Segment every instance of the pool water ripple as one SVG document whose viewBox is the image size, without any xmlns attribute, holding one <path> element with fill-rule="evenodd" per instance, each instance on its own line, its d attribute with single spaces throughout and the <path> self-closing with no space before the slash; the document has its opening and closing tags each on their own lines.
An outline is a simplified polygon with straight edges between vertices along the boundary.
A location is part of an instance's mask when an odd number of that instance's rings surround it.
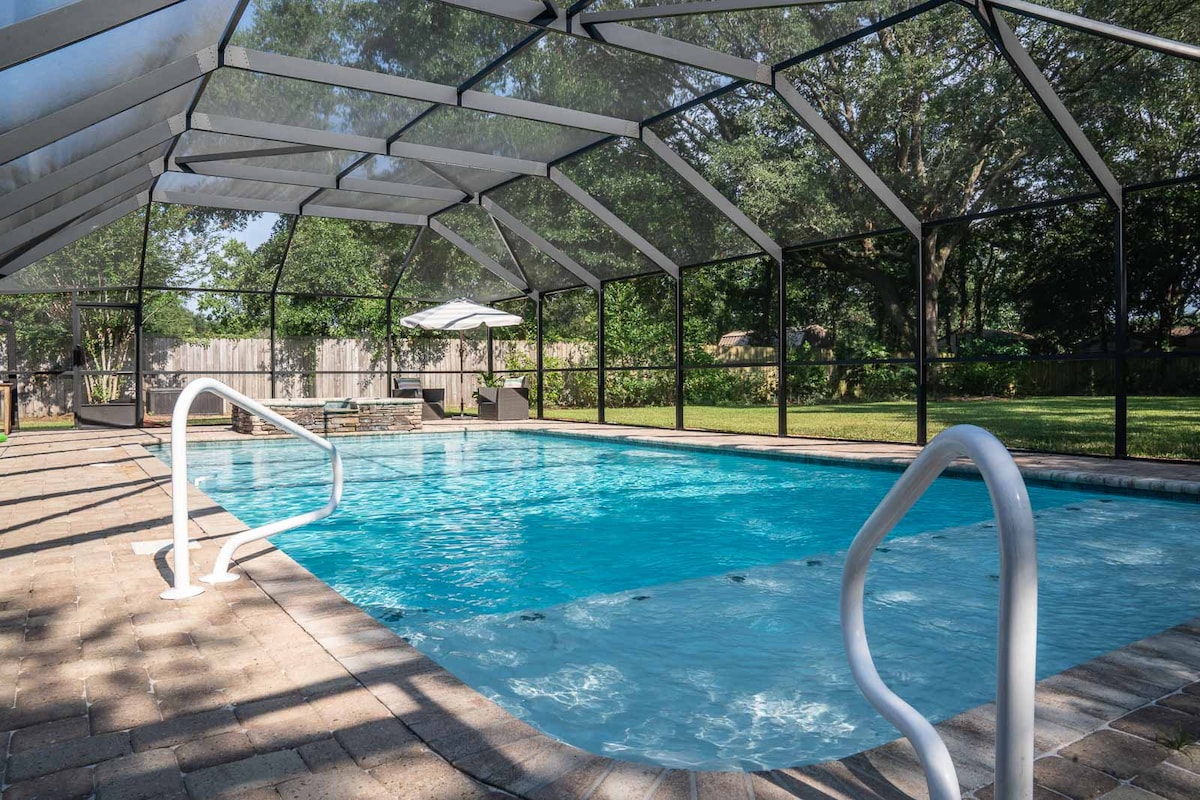
<svg viewBox="0 0 1200 800">
<path fill-rule="evenodd" d="M 888 471 L 512 433 L 339 439 L 348 484 L 342 510 L 322 523 L 272 539 L 285 552 L 468 683 L 549 734 L 598 753 L 672 766 L 716 769 L 780 767 L 841 757 L 892 739 L 897 733 L 860 698 L 845 664 L 838 624 L 838 589 L 844 554 L 856 531 L 899 475 Z M 867 625 L 880 673 L 900 694 L 935 720 L 992 700 L 999 563 L 986 489 L 975 479 L 941 478 L 875 555 L 867 584 Z M 1037 515 L 1040 571 L 1039 676 L 1048 675 L 1200 614 L 1200 504 L 1035 485 L 1029 491 Z M 328 465 L 301 445 L 279 441 L 198 446 L 189 455 L 193 477 L 205 475 L 204 490 L 249 524 L 260 524 L 319 505 L 328 490 Z"/>
</svg>

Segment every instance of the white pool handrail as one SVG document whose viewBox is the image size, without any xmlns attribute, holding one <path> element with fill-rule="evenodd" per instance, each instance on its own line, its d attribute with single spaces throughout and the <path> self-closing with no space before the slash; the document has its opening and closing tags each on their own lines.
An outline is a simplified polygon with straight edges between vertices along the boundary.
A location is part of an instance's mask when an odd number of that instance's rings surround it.
<svg viewBox="0 0 1200 800">
<path fill-rule="evenodd" d="M 328 517 L 338 508 L 343 490 L 343 472 L 340 454 L 332 443 L 213 378 L 200 378 L 190 382 L 182 391 L 174 407 L 171 428 L 173 551 L 175 555 L 173 587 L 159 594 L 164 599 L 176 600 L 194 596 L 203 592 L 203 588 L 190 584 L 190 563 L 187 500 L 188 492 L 187 469 L 187 421 L 190 408 L 196 397 L 204 392 L 211 392 L 246 410 L 259 416 L 285 431 L 314 444 L 330 454 L 333 477 L 333 484 L 329 500 L 322 508 L 242 532 L 230 538 L 219 551 L 212 573 L 200 579 L 210 583 L 236 581 L 239 575 L 228 571 L 233 554 L 242 545 Z"/>
<path fill-rule="evenodd" d="M 955 458 L 968 457 L 976 464 L 986 484 L 995 514 L 1001 555 L 995 741 L 995 797 L 999 800 L 1033 800 L 1034 700 L 1036 673 L 1037 578 L 1035 527 L 1026 485 L 1010 453 L 996 437 L 979 427 L 960 424 L 935 437 L 899 479 L 859 531 L 847 555 L 841 590 L 841 621 L 844 645 L 855 681 L 869 702 L 907 737 L 916 750 L 925 773 L 931 800 L 959 800 L 961 793 L 951 755 L 931 722 L 887 687 L 876 670 L 867 641 L 863 614 L 866 571 L 875 549 L 942 472 Z"/>
</svg>

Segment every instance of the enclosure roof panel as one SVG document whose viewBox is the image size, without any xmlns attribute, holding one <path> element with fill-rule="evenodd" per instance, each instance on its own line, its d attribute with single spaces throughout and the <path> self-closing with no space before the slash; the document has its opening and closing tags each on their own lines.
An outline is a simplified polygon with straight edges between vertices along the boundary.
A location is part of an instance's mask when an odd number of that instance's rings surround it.
<svg viewBox="0 0 1200 800">
<path fill-rule="evenodd" d="M 403 142 L 444 147 L 505 157 L 547 162 L 566 156 L 605 138 L 605 134 L 532 120 L 514 118 L 468 109 L 452 107 L 441 107 L 411 125 L 398 140 Z"/>
<path fill-rule="evenodd" d="M 422 0 L 393 0 L 384 3 L 371 0 L 319 0 L 301 5 L 270 0 L 252 0 L 233 35 L 232 44 L 268 52 L 432 82 L 459 85 L 525 39 L 533 31 L 522 24 Z"/>
<path fill-rule="evenodd" d="M 923 0 L 855 0 L 838 2 L 797 4 L 739 10 L 718 3 L 664 2 L 644 2 L 625 0 L 599 0 L 580 15 L 580 25 L 614 20 L 633 28 L 769 64 L 777 64 L 802 55 L 868 26 L 876 24 L 919 5 Z M 655 11 L 692 12 L 650 16 Z"/>
<path fill-rule="evenodd" d="M 180 3 L 34 59 L 0 70 L 0 96 L 5 99 L 0 108 L 0 132 L 9 131 L 216 45 L 236 4 L 236 0 L 186 0 Z"/>
<path fill-rule="evenodd" d="M 26 0 L 0 10 L 0 163 L 0 274 L 7 274 L 77 240 L 92 222 L 155 200 L 239 214 L 296 215 L 431 229 L 413 253 L 428 288 L 438 262 L 459 275 L 469 262 L 518 294 L 680 268 L 717 259 L 763 255 L 782 261 L 785 248 L 900 226 L 915 237 L 925 225 L 1068 198 L 1102 196 L 1119 208 L 1129 184 L 1200 174 L 1200 0 L 1170 3 L 985 0 L 977 6 L 934 0 L 852 0 L 817 2 L 714 0 L 599 0 L 589 3 L 456 0 L 142 0 Z M 464 232 L 451 223 L 473 216 L 489 225 Z"/>
<path fill-rule="evenodd" d="M 386 138 L 430 107 L 428 103 L 358 90 L 239 70 L 221 69 L 214 73 L 195 109 L 197 113 L 312 129 L 356 136 Z"/>
<path fill-rule="evenodd" d="M 63 291 L 104 286 L 136 288 L 138 284 L 138 254 L 132 248 L 122 247 L 114 257 L 113 250 L 96 241 L 104 230 L 143 226 L 143 209 L 148 203 L 148 190 L 151 184 L 147 181 L 101 204 L 11 260 L 11 271 L 0 275 L 0 292 L 34 292 Z M 113 241 L 119 243 L 132 241 L 140 245 L 140 236 L 116 236 Z"/>
<path fill-rule="evenodd" d="M 641 121 L 734 82 L 731 77 L 695 67 L 624 50 L 597 42 L 550 32 L 508 60 L 487 77 L 481 87 L 491 92 L 592 113 Z"/>
</svg>

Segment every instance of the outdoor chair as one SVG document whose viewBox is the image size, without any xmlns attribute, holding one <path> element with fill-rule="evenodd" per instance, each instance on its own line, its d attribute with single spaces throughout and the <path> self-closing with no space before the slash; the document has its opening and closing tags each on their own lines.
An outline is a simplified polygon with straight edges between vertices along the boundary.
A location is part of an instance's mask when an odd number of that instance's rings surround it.
<svg viewBox="0 0 1200 800">
<path fill-rule="evenodd" d="M 400 377 L 393 377 L 392 397 L 401 398 L 421 399 L 423 403 L 422 408 L 422 420 L 440 420 L 445 418 L 445 389 L 439 388 L 423 388 L 419 378 Z"/>
<path fill-rule="evenodd" d="M 478 391 L 478 415 L 481 420 L 503 421 L 520 420 L 527 420 L 529 416 L 529 393 L 527 376 L 506 378 L 501 387 L 481 387 Z"/>
</svg>

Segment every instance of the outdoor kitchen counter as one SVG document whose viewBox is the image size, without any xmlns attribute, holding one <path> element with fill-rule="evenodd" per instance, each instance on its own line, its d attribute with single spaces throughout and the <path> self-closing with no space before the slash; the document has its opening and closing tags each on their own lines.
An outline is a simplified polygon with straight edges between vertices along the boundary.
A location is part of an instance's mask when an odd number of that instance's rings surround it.
<svg viewBox="0 0 1200 800">
<path fill-rule="evenodd" d="M 366 397 L 352 398 L 265 399 L 259 401 L 268 408 L 309 430 L 322 435 L 338 433 L 374 432 L 401 432 L 419 430 L 422 426 L 422 400 L 418 398 L 387 398 Z M 250 435 L 266 435 L 280 432 L 275 426 L 245 410 L 235 406 L 232 413 L 232 427 L 235 432 Z"/>
</svg>

